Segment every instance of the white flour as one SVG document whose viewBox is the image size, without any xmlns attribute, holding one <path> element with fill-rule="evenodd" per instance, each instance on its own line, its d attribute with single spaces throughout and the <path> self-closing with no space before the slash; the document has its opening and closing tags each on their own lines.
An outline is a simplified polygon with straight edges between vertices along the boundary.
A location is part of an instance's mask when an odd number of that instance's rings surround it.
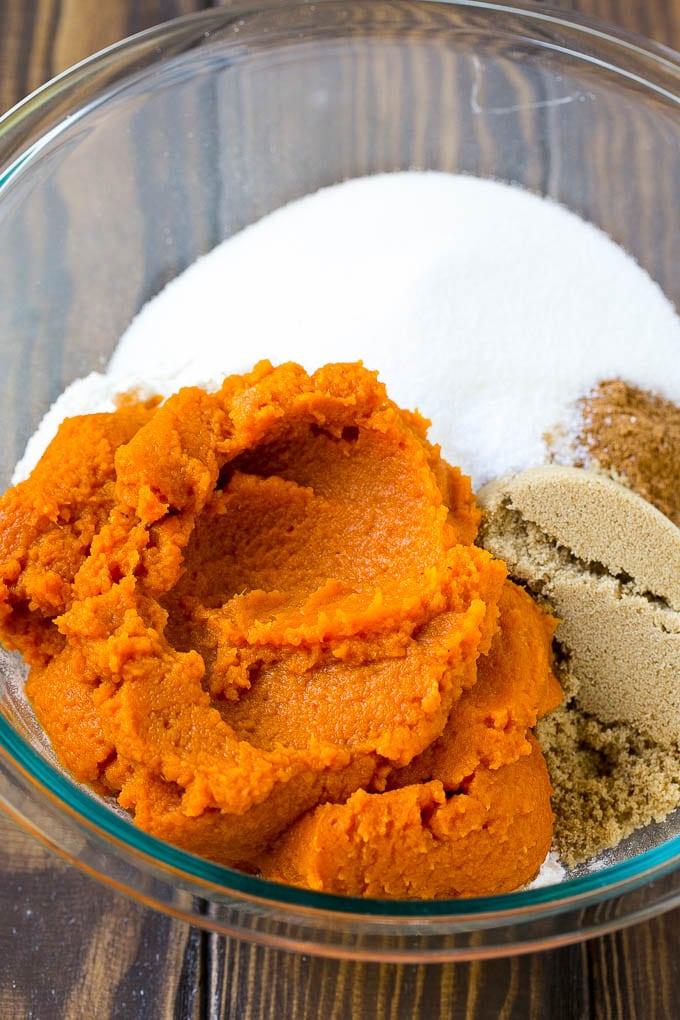
<svg viewBox="0 0 680 1020">
<path fill-rule="evenodd" d="M 442 444 L 444 456 L 471 474 L 476 487 L 506 470 L 525 468 L 544 460 L 543 432 L 562 418 L 568 405 L 604 377 L 621 376 L 680 402 L 680 321 L 660 289 L 631 258 L 601 232 L 558 205 L 504 184 L 469 177 L 413 172 L 364 178 L 329 188 L 279 210 L 229 240 L 190 267 L 142 310 L 121 340 L 105 376 L 94 374 L 70 387 L 47 416 L 14 477 L 26 476 L 64 415 L 110 409 L 114 394 L 140 382 L 164 394 L 189 383 L 213 384 L 227 373 L 246 371 L 259 359 L 300 361 L 309 371 L 326 362 L 360 360 L 379 372 L 393 398 L 403 407 L 417 408 L 433 422 L 431 437 Z"/>
</svg>

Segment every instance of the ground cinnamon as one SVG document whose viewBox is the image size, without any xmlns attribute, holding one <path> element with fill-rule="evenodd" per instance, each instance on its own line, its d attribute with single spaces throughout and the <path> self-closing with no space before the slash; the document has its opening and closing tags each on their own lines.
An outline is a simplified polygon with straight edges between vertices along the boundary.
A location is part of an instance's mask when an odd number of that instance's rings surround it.
<svg viewBox="0 0 680 1020">
<path fill-rule="evenodd" d="M 575 445 L 580 466 L 597 466 L 608 473 L 618 477 L 680 527 L 680 407 L 665 398 L 619 379 L 601 381 L 579 405 L 581 422 Z"/>
</svg>

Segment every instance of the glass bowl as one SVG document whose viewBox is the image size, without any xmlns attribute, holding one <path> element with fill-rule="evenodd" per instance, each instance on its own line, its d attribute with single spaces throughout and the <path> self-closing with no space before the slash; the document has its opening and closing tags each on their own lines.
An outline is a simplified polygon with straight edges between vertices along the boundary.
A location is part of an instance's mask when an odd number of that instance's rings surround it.
<svg viewBox="0 0 680 1020">
<path fill-rule="evenodd" d="M 14 464 L 48 406 L 70 381 L 104 365 L 133 316 L 164 284 L 219 241 L 292 199 L 346 178 L 415 167 L 472 174 L 509 181 L 556 200 L 597 225 L 629 251 L 680 307 L 680 62 L 669 50 L 578 18 L 567 18 L 528 6 L 499 6 L 478 2 L 401 2 L 397 0 L 323 0 L 319 3 L 264 7 L 253 4 L 186 17 L 116 45 L 53 80 L 0 121 L 0 384 L 4 440 L 0 448 L 0 485 L 7 487 Z M 561 944 L 647 918 L 680 902 L 680 813 L 633 836 L 608 857 L 552 886 L 495 897 L 457 901 L 394 902 L 337 897 L 277 885 L 204 861 L 144 834 L 119 811 L 72 782 L 58 767 L 22 695 L 22 666 L 5 652 L 0 661 L 0 800 L 10 815 L 38 838 L 93 875 L 140 900 L 212 930 L 304 952 L 366 959 L 427 961 L 478 958 Z"/>
</svg>

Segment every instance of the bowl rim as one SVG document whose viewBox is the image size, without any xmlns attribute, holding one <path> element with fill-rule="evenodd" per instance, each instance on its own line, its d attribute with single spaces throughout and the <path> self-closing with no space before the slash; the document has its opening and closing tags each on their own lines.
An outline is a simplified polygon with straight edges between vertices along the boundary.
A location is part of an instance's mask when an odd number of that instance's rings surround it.
<svg viewBox="0 0 680 1020">
<path fill-rule="evenodd" d="M 163 38 L 187 25 L 203 22 L 224 27 L 246 16 L 281 10 L 342 4 L 344 0 L 285 0 L 281 3 L 269 3 L 265 0 L 234 0 L 233 6 L 195 11 L 144 29 L 94 52 L 52 77 L 0 114 L 0 138 L 13 124 L 16 118 L 28 116 L 39 103 L 46 102 L 65 86 L 81 81 L 92 69 L 112 58 Z M 607 42 L 644 58 L 651 57 L 655 63 L 680 77 L 680 52 L 665 44 L 629 30 L 576 11 L 567 14 L 551 7 L 538 9 L 527 0 L 517 0 L 513 3 L 497 3 L 492 0 L 389 0 L 396 7 L 416 3 L 463 9 L 483 10 L 519 16 L 540 24 L 555 25 L 582 32 L 585 36 Z M 603 65 L 654 89 L 653 84 L 603 61 Z M 680 96 L 661 91 L 680 105 Z M 575 51 L 574 56 L 583 56 Z"/>
<path fill-rule="evenodd" d="M 493 915 L 498 922 L 511 917 L 516 921 L 518 909 L 544 908 L 569 910 L 591 902 L 594 894 L 601 901 L 603 892 L 609 897 L 658 877 L 680 865 L 680 836 L 626 860 L 594 872 L 534 889 L 520 890 L 492 896 L 434 900 L 381 899 L 333 894 L 286 885 L 233 869 L 181 849 L 142 830 L 120 811 L 114 809 L 53 766 L 31 747 L 4 718 L 0 715 L 0 751 L 13 760 L 43 797 L 54 801 L 87 827 L 136 852 L 154 866 L 178 876 L 203 883 L 215 890 L 276 906 L 300 907 L 310 912 L 407 922 L 453 918 L 461 920 Z M 606 876 L 610 879 L 604 887 L 601 879 Z M 677 852 L 668 854 L 670 846 Z"/>
<path fill-rule="evenodd" d="M 446 918 L 505 921 L 532 920 L 549 908 L 551 913 L 563 912 L 593 901 L 601 902 L 667 873 L 680 865 L 680 835 L 632 858 L 562 882 L 539 888 L 477 898 L 441 900 L 390 900 L 342 896 L 284 885 L 234 870 L 189 853 L 148 834 L 86 792 L 42 758 L 4 718 L 0 717 L 0 753 L 31 779 L 42 796 L 58 803 L 60 807 L 104 836 L 108 846 L 122 844 L 136 851 L 144 861 L 202 885 L 206 893 L 219 892 L 277 907 L 291 907 L 309 913 L 366 920 L 397 920 L 408 923 L 442 920 Z M 149 62 L 159 59 L 158 43 L 193 25 L 208 39 L 212 31 L 207 26 L 223 28 L 245 17 L 278 11 L 347 4 L 347 0 L 306 0 L 270 5 L 264 0 L 244 0 L 233 7 L 203 10 L 171 20 L 125 38 L 71 66 L 0 115 L 0 191 L 30 159 L 35 145 L 4 155 L 14 145 L 13 132 L 18 125 L 31 125 L 64 90 L 75 90 L 97 70 L 123 57 L 126 61 L 136 53 L 153 55 Z M 610 70 L 680 105 L 680 54 L 662 44 L 586 16 L 533 7 L 530 3 L 497 4 L 486 0 L 390 0 L 394 8 L 418 5 L 468 9 L 518 17 L 527 23 L 579 32 L 585 40 L 613 47 L 617 52 L 634 57 L 673 77 L 676 92 L 591 54 L 563 46 L 545 46 Z M 55 124 L 55 132 L 62 131 L 69 121 Z M 167 58 L 160 50 L 160 62 Z"/>
</svg>

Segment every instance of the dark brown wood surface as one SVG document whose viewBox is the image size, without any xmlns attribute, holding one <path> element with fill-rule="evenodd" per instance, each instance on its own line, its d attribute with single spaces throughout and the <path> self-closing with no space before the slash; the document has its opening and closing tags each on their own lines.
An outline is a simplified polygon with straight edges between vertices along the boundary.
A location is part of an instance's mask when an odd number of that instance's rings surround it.
<svg viewBox="0 0 680 1020">
<path fill-rule="evenodd" d="M 577 946 L 511 959 L 456 965 L 391 965 L 343 963 L 274 951 L 203 933 L 114 893 L 46 851 L 9 820 L 0 815 L 0 1020 L 28 1017 L 47 1020 L 223 1017 L 241 1020 L 303 1018 L 465 1018 L 471 1020 L 584 1020 L 590 1018 L 677 1019 L 680 1015 L 680 911 Z M 62 69 L 111 42 L 172 17 L 216 4 L 199 0 L 0 0 L 0 112 Z M 680 50 L 680 0 L 551 0 L 554 8 L 579 11 L 647 35 Z"/>
</svg>

